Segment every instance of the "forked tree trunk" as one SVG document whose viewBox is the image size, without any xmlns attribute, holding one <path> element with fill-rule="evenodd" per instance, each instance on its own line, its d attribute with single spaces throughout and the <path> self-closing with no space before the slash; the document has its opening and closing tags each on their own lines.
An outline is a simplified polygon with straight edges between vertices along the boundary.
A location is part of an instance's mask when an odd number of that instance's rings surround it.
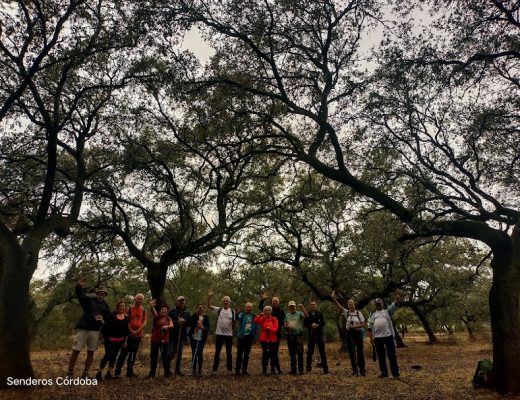
<svg viewBox="0 0 520 400">
<path fill-rule="evenodd" d="M 7 378 L 27 378 L 34 377 L 34 373 L 30 359 L 30 319 L 29 284 L 37 262 L 37 255 L 29 254 L 16 244 L 4 245 L 0 282 L 0 330 L 0 387 L 7 387 Z"/>
<path fill-rule="evenodd" d="M 520 253 L 518 235 L 517 231 L 513 236 L 513 246 L 500 249 L 494 249 L 494 256 L 491 264 L 493 271 L 493 282 L 489 293 L 490 315 L 492 332 L 493 352 L 493 385 L 496 390 L 503 393 L 508 392 L 520 393 L 520 268 Z"/>
</svg>

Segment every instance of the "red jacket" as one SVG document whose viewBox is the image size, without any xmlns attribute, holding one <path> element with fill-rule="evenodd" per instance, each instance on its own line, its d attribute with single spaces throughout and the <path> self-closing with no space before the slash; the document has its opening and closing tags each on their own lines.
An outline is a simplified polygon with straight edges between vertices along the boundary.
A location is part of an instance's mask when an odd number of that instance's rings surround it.
<svg viewBox="0 0 520 400">
<path fill-rule="evenodd" d="M 276 342 L 277 340 L 278 322 L 277 318 L 270 315 L 269 316 L 265 315 L 259 315 L 254 318 L 254 323 L 260 325 L 260 331 L 259 340 L 262 342 Z"/>
</svg>

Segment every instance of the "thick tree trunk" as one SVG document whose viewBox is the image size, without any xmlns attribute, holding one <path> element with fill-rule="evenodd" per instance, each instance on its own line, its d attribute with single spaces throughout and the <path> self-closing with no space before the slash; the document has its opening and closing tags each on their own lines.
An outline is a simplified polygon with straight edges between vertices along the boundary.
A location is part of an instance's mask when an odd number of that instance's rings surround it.
<svg viewBox="0 0 520 400">
<path fill-rule="evenodd" d="M 506 247 L 499 249 L 494 249 L 494 257 L 491 264 L 493 271 L 493 282 L 489 293 L 490 313 L 493 347 L 493 387 L 500 392 L 509 392 L 520 393 L 520 268 L 520 241 L 517 232 L 512 235 L 515 243 L 512 247 Z"/>
<path fill-rule="evenodd" d="M 151 293 L 153 299 L 156 299 L 158 306 L 165 304 L 164 292 L 166 280 L 167 270 L 167 266 L 152 266 L 147 268 L 147 279 L 148 283 Z"/>
<path fill-rule="evenodd" d="M 7 377 L 18 378 L 29 378 L 35 376 L 30 359 L 30 317 L 29 284 L 37 262 L 37 253 L 29 253 L 16 244 L 4 245 L 3 252 L 3 265 L 0 278 L 0 324 L 0 387 L 7 387 Z"/>
<path fill-rule="evenodd" d="M 408 346 L 404 343 L 403 339 L 399 333 L 399 332 L 394 326 L 395 337 L 396 347 L 399 348 L 405 348 Z"/>
<path fill-rule="evenodd" d="M 339 351 L 341 352 L 345 352 L 347 351 L 346 340 L 346 322 L 344 317 L 343 314 L 339 314 L 337 318 L 336 319 L 336 324 L 341 344 Z"/>
<path fill-rule="evenodd" d="M 412 309 L 419 319 L 428 336 L 429 342 L 429 344 L 436 344 L 438 341 L 434 332 L 428 320 L 424 314 L 419 308 L 417 305 L 412 304 L 410 307 Z"/>
</svg>

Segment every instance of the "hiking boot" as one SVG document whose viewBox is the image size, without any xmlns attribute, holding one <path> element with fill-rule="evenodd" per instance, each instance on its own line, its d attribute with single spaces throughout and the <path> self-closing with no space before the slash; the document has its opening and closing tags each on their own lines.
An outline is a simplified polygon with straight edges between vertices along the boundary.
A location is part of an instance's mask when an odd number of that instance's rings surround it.
<svg viewBox="0 0 520 400">
<path fill-rule="evenodd" d="M 362 376 L 366 376 L 366 372 L 365 371 L 361 371 L 360 374 Z"/>
<path fill-rule="evenodd" d="M 311 372 L 311 368 L 312 370 L 311 366 L 307 366 L 306 369 L 307 372 Z"/>
<path fill-rule="evenodd" d="M 95 376 L 95 379 L 99 382 L 103 380 L 102 376 L 102 372 L 100 371 L 98 371 Z"/>
<path fill-rule="evenodd" d="M 183 377 L 184 375 L 185 374 L 180 371 L 176 371 L 175 374 L 176 375 L 180 377 Z"/>
<path fill-rule="evenodd" d="M 378 378 L 386 378 L 390 375 L 387 374 L 384 374 L 382 373 L 378 375 Z"/>
<path fill-rule="evenodd" d="M 113 376 L 111 372 L 112 371 L 107 371 L 105 375 L 105 379 L 109 380 L 113 378 Z"/>
<path fill-rule="evenodd" d="M 81 378 L 84 378 L 82 379 L 88 378 L 88 371 L 86 370 L 84 370 L 81 376 Z"/>
<path fill-rule="evenodd" d="M 73 379 L 73 370 L 69 370 L 67 373 L 66 378 L 67 379 Z"/>
<path fill-rule="evenodd" d="M 296 370 L 292 370 L 288 373 L 291 375 L 296 375 L 297 374 Z"/>
<path fill-rule="evenodd" d="M 243 372 L 242 370 L 242 375 L 245 376 L 249 376 L 251 375 L 247 372 L 249 371 L 244 370 Z"/>
</svg>

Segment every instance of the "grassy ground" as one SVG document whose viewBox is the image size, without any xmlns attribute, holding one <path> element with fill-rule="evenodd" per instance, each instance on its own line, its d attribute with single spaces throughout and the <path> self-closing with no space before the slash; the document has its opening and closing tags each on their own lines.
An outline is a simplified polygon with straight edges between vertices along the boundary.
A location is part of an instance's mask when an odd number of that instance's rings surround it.
<svg viewBox="0 0 520 400">
<path fill-rule="evenodd" d="M 337 352 L 338 344 L 329 344 L 327 348 L 330 370 L 330 375 L 323 375 L 321 369 L 315 368 L 312 372 L 299 376 L 265 376 L 261 375 L 260 358 L 261 352 L 257 344 L 250 355 L 250 377 L 235 377 L 227 374 L 222 365 L 218 374 L 212 376 L 209 372 L 212 363 L 213 345 L 209 344 L 205 352 L 204 376 L 200 378 L 187 376 L 166 381 L 161 378 L 153 380 L 144 379 L 148 371 L 148 341 L 142 346 L 136 370 L 140 377 L 130 381 L 126 378 L 104 382 L 94 386 L 43 386 L 28 388 L 9 389 L 0 392 L 0 399 L 123 399 L 226 399 L 374 399 L 489 399 L 518 398 L 512 395 L 501 396 L 486 390 L 475 390 L 470 386 L 477 360 L 491 357 L 491 348 L 488 342 L 468 343 L 464 336 L 453 339 L 441 338 L 441 344 L 433 346 L 426 345 L 423 337 L 406 337 L 407 348 L 397 350 L 401 374 L 400 380 L 378 378 L 377 364 L 372 361 L 366 346 L 368 376 L 364 377 L 353 377 L 349 375 L 349 362 L 346 354 Z M 56 383 L 56 378 L 66 374 L 69 351 L 45 352 L 33 353 L 33 362 L 38 378 L 52 378 Z M 289 370 L 288 352 L 283 342 L 281 350 L 281 365 L 285 372 Z M 84 359 L 83 352 L 78 361 L 76 372 L 80 373 Z M 96 353 L 94 365 L 98 365 L 102 353 L 101 349 Z M 188 365 L 190 350 L 185 353 L 184 369 Z M 421 369 L 411 369 L 418 365 Z"/>
</svg>

